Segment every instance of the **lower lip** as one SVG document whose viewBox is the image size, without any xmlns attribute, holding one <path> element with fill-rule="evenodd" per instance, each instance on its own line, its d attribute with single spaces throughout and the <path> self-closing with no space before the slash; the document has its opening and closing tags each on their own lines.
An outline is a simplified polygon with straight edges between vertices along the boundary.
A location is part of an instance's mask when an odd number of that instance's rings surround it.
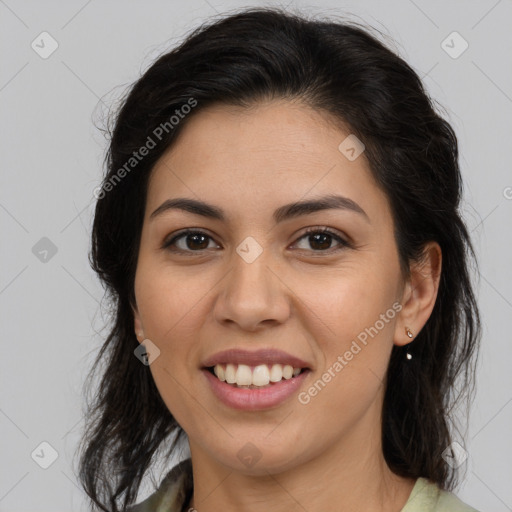
<svg viewBox="0 0 512 512">
<path fill-rule="evenodd" d="M 205 369 L 203 371 L 211 387 L 213 392 L 217 397 L 221 401 L 226 405 L 235 409 L 244 410 L 261 410 L 275 407 L 281 404 L 298 390 L 310 371 L 306 370 L 297 376 L 289 379 L 284 379 L 267 387 L 259 389 L 257 388 L 253 389 L 239 388 L 221 381 L 209 371 Z"/>
</svg>

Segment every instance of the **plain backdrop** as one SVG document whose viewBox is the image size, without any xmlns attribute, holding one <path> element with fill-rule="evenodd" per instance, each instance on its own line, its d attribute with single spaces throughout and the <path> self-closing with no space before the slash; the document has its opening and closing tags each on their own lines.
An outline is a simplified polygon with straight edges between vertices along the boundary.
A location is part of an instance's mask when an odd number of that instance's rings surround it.
<svg viewBox="0 0 512 512">
<path fill-rule="evenodd" d="M 98 128 L 104 114 L 130 83 L 137 79 L 159 53 L 171 47 L 205 19 L 240 7 L 281 4 L 212 0 L 123 2 L 119 0 L 28 1 L 0 0 L 0 45 L 1 163 L 0 218 L 1 232 L 0 303 L 3 356 L 1 360 L 0 426 L 1 430 L 0 511 L 18 512 L 73 511 L 85 510 L 86 501 L 73 472 L 73 458 L 82 427 L 82 386 L 90 364 L 102 341 L 104 317 L 99 307 L 103 292 L 87 261 L 95 188 L 99 185 L 106 142 Z M 512 175 L 511 171 L 512 99 L 512 30 L 512 4 L 510 0 L 450 1 L 402 0 L 321 1 L 307 4 L 292 1 L 295 9 L 323 14 L 345 15 L 378 28 L 396 41 L 396 48 L 421 76 L 430 93 L 445 109 L 459 139 L 465 188 L 464 215 L 476 247 L 481 273 L 477 291 L 483 319 L 483 339 L 477 377 L 477 390 L 466 440 L 458 440 L 468 453 L 463 483 L 456 491 L 461 498 L 484 512 L 512 511 L 512 344 L 509 321 L 512 316 Z"/>
</svg>

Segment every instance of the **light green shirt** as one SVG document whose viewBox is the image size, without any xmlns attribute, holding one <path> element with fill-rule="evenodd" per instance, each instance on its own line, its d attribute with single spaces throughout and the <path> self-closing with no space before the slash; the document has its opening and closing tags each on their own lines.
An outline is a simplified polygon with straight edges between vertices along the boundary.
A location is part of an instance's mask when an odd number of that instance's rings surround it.
<svg viewBox="0 0 512 512">
<path fill-rule="evenodd" d="M 158 490 L 141 503 L 128 509 L 128 512 L 189 512 L 187 507 L 193 492 L 193 485 L 191 459 L 190 458 L 181 462 L 170 471 L 159 486 Z M 400 512 L 479 512 L 462 501 L 454 494 L 441 489 L 434 483 L 424 478 L 418 478 L 405 505 Z"/>
</svg>

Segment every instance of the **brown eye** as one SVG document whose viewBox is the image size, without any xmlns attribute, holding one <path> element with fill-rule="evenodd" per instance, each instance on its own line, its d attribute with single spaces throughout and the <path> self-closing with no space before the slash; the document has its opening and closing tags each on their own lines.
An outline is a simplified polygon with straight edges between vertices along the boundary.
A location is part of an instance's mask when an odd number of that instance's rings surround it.
<svg viewBox="0 0 512 512">
<path fill-rule="evenodd" d="M 204 232 L 187 230 L 175 236 L 169 241 L 164 243 L 163 248 L 176 252 L 197 252 L 208 249 L 209 243 L 212 238 Z"/>
<path fill-rule="evenodd" d="M 338 242 L 338 247 L 333 249 L 335 251 L 345 247 L 350 247 L 349 243 L 334 232 L 326 228 L 321 229 L 317 228 L 309 228 L 304 235 L 299 238 L 299 240 L 305 239 L 310 248 L 305 247 L 306 250 L 312 250 L 315 252 L 326 252 L 330 249 L 333 242 Z"/>
</svg>

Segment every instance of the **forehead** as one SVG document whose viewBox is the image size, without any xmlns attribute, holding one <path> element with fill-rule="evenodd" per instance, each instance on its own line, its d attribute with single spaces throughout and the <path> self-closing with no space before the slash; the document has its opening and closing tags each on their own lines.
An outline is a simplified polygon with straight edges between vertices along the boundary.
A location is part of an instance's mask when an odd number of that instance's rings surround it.
<svg viewBox="0 0 512 512">
<path fill-rule="evenodd" d="M 160 159 L 154 167 L 149 184 L 147 209 L 152 211 L 169 198 L 185 196 L 219 204 L 227 213 L 252 215 L 252 219 L 268 209 L 273 211 L 282 204 L 314 196 L 339 193 L 362 205 L 369 215 L 389 214 L 387 199 L 375 182 L 364 154 L 351 161 L 338 147 L 351 135 L 348 129 L 334 123 L 327 115 L 314 110 L 303 104 L 280 100 L 256 105 L 250 108 L 214 105 L 196 113 L 187 122 L 175 143 Z"/>
</svg>

